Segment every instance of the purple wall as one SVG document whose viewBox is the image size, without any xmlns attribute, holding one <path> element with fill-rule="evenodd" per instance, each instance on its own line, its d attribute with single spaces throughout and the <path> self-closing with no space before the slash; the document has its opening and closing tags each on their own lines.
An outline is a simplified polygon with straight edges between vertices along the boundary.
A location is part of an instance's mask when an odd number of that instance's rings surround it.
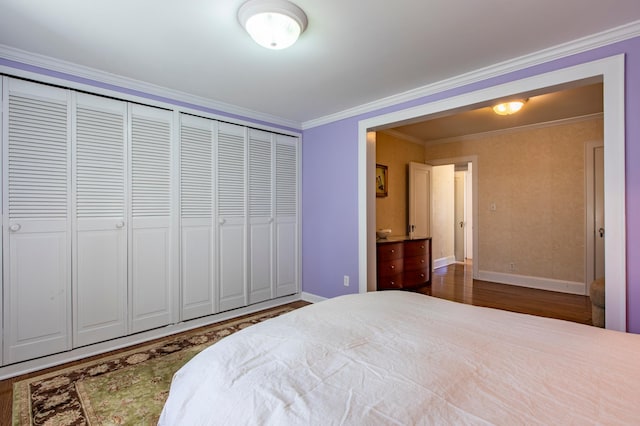
<svg viewBox="0 0 640 426">
<path fill-rule="evenodd" d="M 640 334 L 640 263 L 633 259 L 640 259 L 640 166 L 640 118 L 640 36 L 633 39 L 613 44 L 497 77 L 358 116 L 303 131 L 302 167 L 303 269 L 303 291 L 323 297 L 333 297 L 358 291 L 358 241 L 357 140 L 358 122 L 363 119 L 451 97 L 500 84 L 623 53 L 626 54 L 626 134 L 627 278 L 628 331 Z M 343 287 L 342 278 L 343 274 L 350 274 L 352 283 L 350 287 Z"/>
</svg>

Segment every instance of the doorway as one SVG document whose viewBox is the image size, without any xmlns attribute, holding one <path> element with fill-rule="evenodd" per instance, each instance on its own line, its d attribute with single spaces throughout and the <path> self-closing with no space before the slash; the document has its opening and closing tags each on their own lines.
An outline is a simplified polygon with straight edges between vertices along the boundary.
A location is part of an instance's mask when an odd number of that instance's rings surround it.
<svg viewBox="0 0 640 426">
<path fill-rule="evenodd" d="M 373 181 L 375 162 L 375 137 L 368 139 L 368 134 L 385 127 L 422 119 L 448 111 L 453 111 L 483 104 L 502 97 L 525 94 L 551 87 L 574 84 L 578 81 L 597 79 L 605 83 L 604 97 L 605 191 L 609 196 L 605 199 L 605 221 L 608 237 L 605 241 L 605 258 L 607 287 L 606 308 L 606 318 L 607 328 L 626 331 L 626 270 L 625 181 L 624 64 L 624 56 L 616 56 L 550 72 L 433 102 L 360 121 L 358 146 L 359 154 L 358 190 L 359 194 L 359 254 L 360 292 L 366 292 L 368 287 L 375 287 L 375 277 L 375 197 Z M 477 247 L 477 233 L 474 233 L 473 247 Z"/>
</svg>

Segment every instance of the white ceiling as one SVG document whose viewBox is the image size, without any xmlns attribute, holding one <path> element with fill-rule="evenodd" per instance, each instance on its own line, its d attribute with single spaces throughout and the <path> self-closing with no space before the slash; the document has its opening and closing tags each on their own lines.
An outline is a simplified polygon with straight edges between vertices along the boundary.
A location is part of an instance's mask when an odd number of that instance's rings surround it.
<svg viewBox="0 0 640 426">
<path fill-rule="evenodd" d="M 294 0 L 308 14 L 309 26 L 296 45 L 284 51 L 271 51 L 258 46 L 246 34 L 237 21 L 236 13 L 243 0 L 0 0 L 0 44 L 55 58 L 300 123 L 315 119 L 551 47 L 628 23 L 640 20 L 640 0 L 513 0 Z"/>
</svg>

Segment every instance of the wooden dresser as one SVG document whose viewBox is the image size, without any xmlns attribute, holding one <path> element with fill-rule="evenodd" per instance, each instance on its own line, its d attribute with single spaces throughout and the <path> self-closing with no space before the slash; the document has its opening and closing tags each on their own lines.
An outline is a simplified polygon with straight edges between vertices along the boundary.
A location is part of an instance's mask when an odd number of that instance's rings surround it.
<svg viewBox="0 0 640 426">
<path fill-rule="evenodd" d="M 377 242 L 377 289 L 401 289 L 419 287 L 431 284 L 431 238 L 410 240 L 406 239 L 397 239 L 381 240 Z"/>
</svg>

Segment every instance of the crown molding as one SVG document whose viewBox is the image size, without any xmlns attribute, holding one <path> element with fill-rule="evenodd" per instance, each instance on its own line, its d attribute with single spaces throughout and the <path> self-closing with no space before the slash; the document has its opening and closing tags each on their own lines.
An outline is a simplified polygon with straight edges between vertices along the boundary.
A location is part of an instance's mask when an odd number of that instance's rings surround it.
<svg viewBox="0 0 640 426">
<path fill-rule="evenodd" d="M 640 36 L 640 20 L 608 30 L 513 59 L 502 62 L 431 84 L 407 91 L 335 113 L 311 120 L 302 123 L 302 129 L 305 130 L 340 120 L 371 112 L 420 98 L 506 74 L 601 47 Z"/>
<path fill-rule="evenodd" d="M 425 145 L 425 141 L 421 139 L 404 133 L 395 129 L 386 129 L 376 132 L 379 133 L 383 133 L 396 138 L 401 139 L 405 141 L 423 146 Z"/>
<path fill-rule="evenodd" d="M 64 74 L 56 76 L 56 80 L 63 80 L 73 83 L 75 77 L 86 80 L 82 86 L 91 86 L 100 87 L 105 84 L 113 86 L 112 90 L 125 93 L 129 91 L 137 91 L 137 97 L 144 98 L 148 95 L 162 98 L 165 102 L 176 105 L 181 104 L 186 104 L 192 109 L 219 113 L 224 116 L 239 116 L 245 119 L 301 130 L 301 123 L 296 121 L 283 118 L 195 95 L 107 72 L 62 60 L 0 44 L 0 58 L 41 69 L 37 74 L 47 75 L 47 71 Z M 5 71 L 8 67 L 2 67 Z M 13 74 L 10 69 L 9 73 Z"/>
<path fill-rule="evenodd" d="M 421 141 L 425 147 L 431 147 L 437 145 L 456 142 L 475 140 L 492 136 L 514 133 L 564 125 L 599 119 L 603 119 L 604 115 L 602 112 L 543 122 L 489 131 L 444 138 Z M 396 130 L 399 137 L 404 134 Z M 405 135 L 405 138 L 411 136 Z"/>
</svg>

